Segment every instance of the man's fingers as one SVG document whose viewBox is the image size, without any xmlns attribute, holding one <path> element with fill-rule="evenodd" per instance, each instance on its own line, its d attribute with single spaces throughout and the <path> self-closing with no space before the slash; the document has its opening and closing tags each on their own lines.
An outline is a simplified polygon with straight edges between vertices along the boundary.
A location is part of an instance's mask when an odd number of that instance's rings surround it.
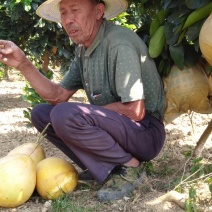
<svg viewBox="0 0 212 212">
<path fill-rule="evenodd" d="M 14 48 L 13 47 L 12 42 L 1 40 L 0 41 L 0 58 L 3 63 L 5 62 L 5 64 L 8 60 L 7 55 L 8 55 L 14 52 Z"/>
<path fill-rule="evenodd" d="M 9 61 L 8 60 L 7 57 L 4 57 L 3 60 L 5 62 Z"/>
<path fill-rule="evenodd" d="M 8 41 L 0 40 L 0 53 L 5 54 L 9 54 L 11 53 L 16 49 L 14 48 L 15 46 L 12 42 Z"/>
<path fill-rule="evenodd" d="M 2 62 L 7 62 L 8 58 L 7 60 L 7 57 L 2 54 L 0 54 L 0 60 L 4 61 Z"/>
<path fill-rule="evenodd" d="M 6 47 L 6 49 L 4 45 L 4 48 L 0 48 L 0 53 L 5 54 L 9 54 L 13 52 L 14 50 L 14 49 L 10 47 Z"/>
<path fill-rule="evenodd" d="M 4 50 L 5 46 L 4 45 L 0 45 L 0 59 L 1 59 L 5 62 L 7 62 L 7 57 L 1 53 L 4 53 L 5 48 Z"/>
</svg>

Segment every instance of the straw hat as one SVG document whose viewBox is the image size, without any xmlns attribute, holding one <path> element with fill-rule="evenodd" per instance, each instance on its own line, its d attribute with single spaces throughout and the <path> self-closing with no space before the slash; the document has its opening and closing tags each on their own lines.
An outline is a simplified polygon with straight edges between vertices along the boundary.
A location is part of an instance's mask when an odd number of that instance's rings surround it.
<svg viewBox="0 0 212 212">
<path fill-rule="evenodd" d="M 61 22 L 60 19 L 60 13 L 58 5 L 61 0 L 47 0 L 39 6 L 36 12 L 38 16 L 47 20 L 55 22 Z M 120 14 L 122 12 L 127 9 L 128 4 L 126 0 L 103 0 L 105 4 L 105 7 L 104 18 L 109 19 L 113 18 Z"/>
</svg>

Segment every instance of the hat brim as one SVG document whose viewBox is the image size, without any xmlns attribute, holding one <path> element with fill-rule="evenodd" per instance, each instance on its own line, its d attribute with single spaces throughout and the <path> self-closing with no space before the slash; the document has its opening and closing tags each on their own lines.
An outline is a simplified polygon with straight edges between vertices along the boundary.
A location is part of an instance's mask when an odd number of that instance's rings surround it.
<svg viewBox="0 0 212 212">
<path fill-rule="evenodd" d="M 36 11 L 37 15 L 46 20 L 54 22 L 61 22 L 60 15 L 59 6 L 59 2 L 62 0 L 48 0 L 46 1 L 40 5 Z M 108 20 L 113 18 L 117 16 L 128 8 L 128 4 L 126 0 L 104 0 L 105 4 L 105 8 L 104 17 L 105 18 Z"/>
</svg>

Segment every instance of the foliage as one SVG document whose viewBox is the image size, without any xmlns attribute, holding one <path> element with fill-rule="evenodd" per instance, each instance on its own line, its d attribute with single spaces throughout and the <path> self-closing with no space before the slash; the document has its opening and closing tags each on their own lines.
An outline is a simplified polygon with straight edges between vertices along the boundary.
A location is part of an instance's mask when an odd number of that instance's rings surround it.
<svg viewBox="0 0 212 212">
<path fill-rule="evenodd" d="M 1 29 L 0 34 L 1 39 L 10 40 L 14 42 L 24 50 L 25 52 L 35 64 L 43 64 L 48 65 L 55 66 L 56 62 L 62 65 L 61 68 L 67 68 L 70 62 L 70 59 L 73 58 L 73 52 L 74 46 L 70 46 L 69 40 L 65 33 L 60 24 L 52 23 L 44 20 L 38 17 L 35 12 L 38 7 L 43 1 L 41 0 L 4 0 L 0 5 L 0 25 Z"/>
<path fill-rule="evenodd" d="M 196 203 L 197 198 L 196 189 L 194 187 L 190 187 L 189 190 L 189 197 L 186 201 L 185 206 L 185 211 L 188 212 L 197 212 L 197 208 Z"/>
<path fill-rule="evenodd" d="M 199 49 L 198 38 L 199 32 L 204 21 L 212 10 L 212 3 L 208 0 L 199 0 L 195 1 L 187 0 L 183 1 L 177 0 L 154 0 L 150 1 L 144 0 L 128 0 L 129 4 L 128 10 L 112 21 L 125 26 L 135 31 L 146 43 L 150 50 L 150 55 L 153 56 L 161 76 L 164 76 L 168 74 L 172 65 L 175 64 L 182 70 L 184 65 L 188 66 L 193 64 L 197 60 L 203 58 Z M 52 23 L 39 18 L 35 12 L 38 7 L 43 1 L 41 0 L 4 0 L 0 5 L 0 24 L 1 28 L 0 35 L 1 39 L 11 40 L 21 47 L 35 64 L 46 66 L 50 65 L 53 67 L 59 65 L 63 74 L 66 71 L 71 59 L 73 58 L 75 45 L 71 45 L 69 40 L 61 25 L 62 24 Z M 204 61 L 207 66 L 207 73 L 211 73 L 211 67 Z M 161 39 L 157 39 L 159 35 Z"/>
<path fill-rule="evenodd" d="M 2 80 L 4 76 L 4 74 L 3 70 L 0 70 L 0 80 Z"/>
<path fill-rule="evenodd" d="M 198 38 L 199 32 L 204 21 L 212 10 L 212 3 L 208 0 L 195 0 L 197 1 L 186 0 L 182 1 L 178 0 L 150 0 L 128 0 L 129 4 L 128 10 L 113 20 L 117 23 L 123 25 L 137 32 L 140 37 L 145 41 L 150 50 L 150 53 L 156 62 L 160 75 L 164 76 L 168 74 L 172 65 L 175 64 L 182 70 L 184 65 L 189 66 L 193 64 L 198 59 L 203 59 L 199 49 Z M 63 73 L 66 71 L 69 64 L 74 55 L 74 45 L 70 45 L 68 37 L 62 28 L 60 24 L 49 22 L 39 18 L 35 12 L 37 8 L 43 1 L 41 0 L 4 0 L 0 5 L 0 22 L 1 30 L 0 35 L 1 39 L 6 39 L 11 40 L 21 47 L 35 64 L 42 64 L 54 66 L 59 64 Z M 204 61 L 207 66 L 207 72 L 211 73 L 211 67 Z M 160 34 L 156 31 L 160 29 Z M 158 40 L 158 35 L 162 38 Z M 156 42 L 151 42 L 153 38 Z M 154 36 L 155 33 L 159 34 Z"/>
<path fill-rule="evenodd" d="M 199 48 L 199 33 L 202 25 L 206 19 L 212 11 L 212 2 L 208 0 L 199 0 L 195 1 L 187 0 L 183 1 L 177 0 L 162 0 L 155 4 L 154 5 L 154 9 L 149 15 L 153 16 L 152 20 L 150 17 L 145 19 L 141 27 L 137 31 L 138 35 L 144 40 L 149 48 L 150 55 L 155 61 L 159 72 L 161 76 L 166 76 L 170 71 L 172 65 L 174 64 L 178 66 L 178 68 L 182 70 L 185 66 L 189 66 L 193 65 L 195 61 L 199 60 L 203 60 L 201 52 Z M 211 73 L 211 67 L 209 67 L 208 63 L 204 60 L 205 65 L 207 68 L 208 73 Z M 144 4 L 144 8 L 148 10 L 150 6 L 147 2 Z M 149 19 L 151 20 L 149 23 Z"/>
<path fill-rule="evenodd" d="M 4 78 L 4 74 L 3 65 L 0 64 L 0 81 Z"/>
<path fill-rule="evenodd" d="M 26 82 L 26 84 L 24 88 L 23 89 L 24 94 L 22 96 L 23 100 L 29 103 L 30 103 L 30 107 L 23 111 L 24 113 L 24 117 L 28 119 L 29 121 L 27 123 L 30 127 L 31 125 L 31 117 L 30 112 L 31 114 L 31 109 L 35 106 L 42 103 L 47 103 L 44 99 L 39 96 L 35 90 L 35 89 L 30 86 L 29 82 Z M 51 71 L 49 71 L 46 73 L 41 70 L 40 71 L 46 78 L 51 79 L 53 74 L 53 72 Z"/>
<path fill-rule="evenodd" d="M 6 40 L 10 40 L 17 44 L 21 48 L 23 49 L 26 54 L 35 65 L 38 69 L 42 69 L 43 71 L 47 73 L 47 78 L 50 72 L 48 67 L 50 66 L 54 68 L 58 66 L 62 67 L 60 69 L 63 74 L 66 71 L 74 55 L 74 45 L 70 45 L 70 41 L 68 37 L 64 31 L 61 25 L 56 23 L 52 23 L 44 20 L 37 16 L 35 11 L 38 7 L 43 1 L 41 0 L 4 0 L 0 4 L 0 38 Z M 32 107 L 41 102 L 45 102 L 35 91 L 27 82 L 24 91 L 23 99 L 30 103 L 30 107 L 24 111 L 24 116 L 30 120 L 30 112 Z M 0 75 L 3 75 L 2 70 Z"/>
</svg>

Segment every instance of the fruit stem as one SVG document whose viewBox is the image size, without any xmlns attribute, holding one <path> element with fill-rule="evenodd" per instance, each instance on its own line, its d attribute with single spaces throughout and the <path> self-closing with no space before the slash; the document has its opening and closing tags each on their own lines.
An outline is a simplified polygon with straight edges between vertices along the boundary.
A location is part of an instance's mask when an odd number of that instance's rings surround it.
<svg viewBox="0 0 212 212">
<path fill-rule="evenodd" d="M 39 146 L 40 144 L 46 136 L 46 134 L 45 133 L 50 124 L 49 122 L 40 134 L 36 142 Z"/>
<path fill-rule="evenodd" d="M 47 134 L 45 134 L 46 131 L 50 124 L 49 122 L 40 134 L 36 142 L 35 143 L 37 144 L 35 148 L 31 153 L 29 156 L 32 154 L 33 154 L 33 153 L 44 139 L 45 138 Z"/>
</svg>

